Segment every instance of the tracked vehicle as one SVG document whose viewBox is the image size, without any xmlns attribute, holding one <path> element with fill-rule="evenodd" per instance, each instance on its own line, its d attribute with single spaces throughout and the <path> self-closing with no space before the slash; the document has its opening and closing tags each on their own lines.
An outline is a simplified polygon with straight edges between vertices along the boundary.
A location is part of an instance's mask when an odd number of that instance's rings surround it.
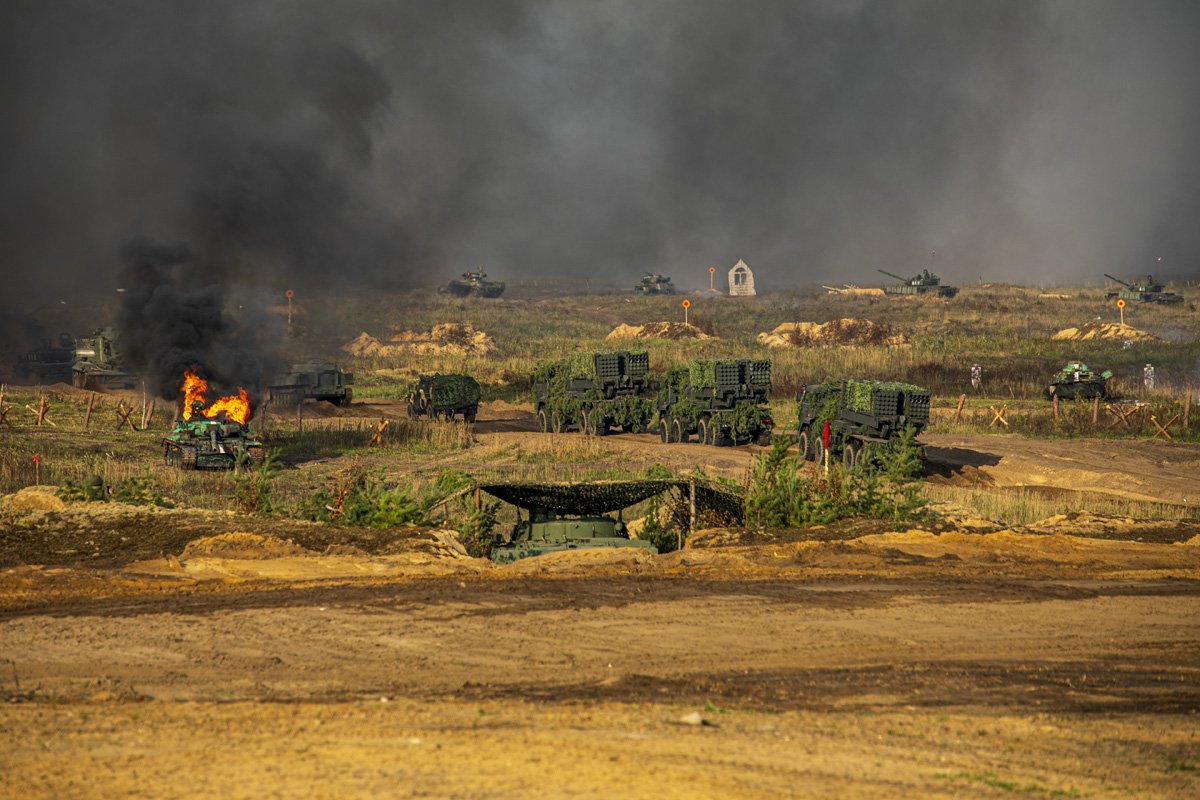
<svg viewBox="0 0 1200 800">
<path fill-rule="evenodd" d="M 181 419 L 176 422 L 171 432 L 163 440 L 164 464 L 183 470 L 220 469 L 232 469 L 240 463 L 257 464 L 262 462 L 265 456 L 262 444 L 253 435 L 248 426 L 236 422 L 202 417 L 202 402 L 190 420 Z"/>
<path fill-rule="evenodd" d="M 1046 400 L 1052 400 L 1056 397 L 1061 400 L 1078 399 L 1106 399 L 1110 396 L 1107 382 L 1112 376 L 1112 372 L 1107 370 L 1096 374 L 1083 362 L 1069 362 L 1052 378 L 1051 383 L 1042 391 Z"/>
<path fill-rule="evenodd" d="M 685 367 L 674 367 L 666 373 L 658 398 L 657 428 L 662 442 L 688 442 L 694 434 L 700 443 L 720 446 L 769 443 L 774 424 L 767 406 L 771 383 L 771 361 L 763 359 L 740 359 L 736 360 L 697 360 Z"/>
<path fill-rule="evenodd" d="M 470 376 L 455 374 L 446 375 L 436 374 L 427 376 L 422 375 L 410 389 L 407 400 L 407 412 L 410 419 L 423 416 L 451 420 L 458 414 L 469 424 L 475 421 L 481 397 L 481 391 L 478 382 Z"/>
<path fill-rule="evenodd" d="M 800 453 L 808 460 L 824 461 L 827 450 L 831 460 L 839 458 L 848 470 L 871 458 L 873 451 L 886 446 L 904 430 L 911 428 L 918 434 L 929 424 L 930 391 L 910 384 L 855 380 L 844 381 L 810 385 L 798 394 L 798 442 Z"/>
<path fill-rule="evenodd" d="M 919 274 L 908 278 L 880 269 L 879 272 L 900 282 L 899 284 L 884 287 L 884 292 L 889 295 L 923 296 L 927 295 L 945 298 L 953 298 L 958 292 L 958 288 L 954 286 L 942 285 L 940 277 L 926 269 Z"/>
<path fill-rule="evenodd" d="M 652 295 L 671 295 L 677 293 L 670 277 L 652 273 L 646 273 L 634 288 L 634 293 L 641 296 Z"/>
<path fill-rule="evenodd" d="M 267 387 L 267 402 L 273 405 L 291 406 L 296 405 L 307 399 L 330 402 L 335 405 L 349 404 L 352 400 L 354 377 L 352 373 L 342 372 L 335 363 L 322 361 L 306 361 L 291 365 L 290 372 L 274 375 Z"/>
<path fill-rule="evenodd" d="M 19 357 L 15 369 L 16 380 L 46 384 L 72 381 L 76 349 L 74 340 L 69 333 L 62 333 L 56 347 L 47 340 L 40 348 L 33 350 Z"/>
<path fill-rule="evenodd" d="M 438 291 L 442 293 L 460 297 L 474 297 L 495 298 L 501 296 L 505 288 L 504 282 L 487 280 L 487 274 L 481 270 L 477 272 L 463 272 L 461 279 L 452 280 Z"/>
<path fill-rule="evenodd" d="M 96 329 L 91 336 L 76 341 L 75 362 L 72 367 L 72 384 L 78 388 L 100 391 L 135 388 L 140 380 L 139 376 L 124 369 L 124 360 L 119 348 L 119 336 L 113 328 Z"/>
<path fill-rule="evenodd" d="M 1173 305 L 1183 302 L 1183 296 L 1173 292 L 1165 292 L 1163 284 L 1154 280 L 1153 275 L 1147 275 L 1145 281 L 1127 282 L 1105 273 L 1105 277 L 1119 284 L 1123 288 L 1105 293 L 1107 300 L 1119 299 L 1132 302 L 1152 303 L 1166 305 Z"/>
<path fill-rule="evenodd" d="M 575 430 L 591 435 L 605 435 L 615 428 L 635 433 L 645 430 L 654 414 L 653 396 L 657 388 L 649 378 L 649 355 L 642 351 L 617 351 L 613 352 L 580 353 L 565 361 L 540 366 L 531 376 L 534 395 L 534 412 L 542 431 L 558 433 Z"/>
</svg>

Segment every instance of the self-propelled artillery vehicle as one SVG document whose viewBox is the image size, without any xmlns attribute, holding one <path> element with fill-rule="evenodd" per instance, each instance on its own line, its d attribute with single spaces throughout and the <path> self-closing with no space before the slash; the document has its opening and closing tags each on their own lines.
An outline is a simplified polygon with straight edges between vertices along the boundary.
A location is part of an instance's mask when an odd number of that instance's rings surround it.
<svg viewBox="0 0 1200 800">
<path fill-rule="evenodd" d="M 929 423 L 930 393 L 928 389 L 910 384 L 857 380 L 844 380 L 807 386 L 798 395 L 798 443 L 800 453 L 808 460 L 824 461 L 826 450 L 831 460 L 839 458 L 848 470 L 872 458 L 873 451 L 886 446 L 909 427 L 919 434 Z"/>
<path fill-rule="evenodd" d="M 733 360 L 694 360 L 688 366 L 674 367 L 667 371 L 658 397 L 658 431 L 662 442 L 688 442 L 694 434 L 700 443 L 722 446 L 754 443 L 769 444 L 774 424 L 767 406 L 771 384 L 771 361 L 763 359 L 737 359 Z"/>
<path fill-rule="evenodd" d="M 1129 302 L 1155 303 L 1165 305 L 1174 305 L 1183 301 L 1183 296 L 1176 293 L 1164 291 L 1164 285 L 1160 282 L 1155 281 L 1152 275 L 1147 275 L 1144 281 L 1126 282 L 1106 273 L 1105 277 L 1119 284 L 1123 288 L 1105 293 L 1108 300 L 1119 299 Z"/>
<path fill-rule="evenodd" d="M 113 328 L 96 329 L 91 336 L 76 341 L 75 360 L 72 369 L 72 383 L 78 388 L 100 391 L 119 389 L 135 389 L 140 379 L 139 376 L 124 369 L 124 361 L 119 344 L 119 336 Z"/>
<path fill-rule="evenodd" d="M 204 403 L 194 403 L 191 418 L 177 420 L 171 432 L 163 439 L 164 463 L 182 470 L 231 469 L 243 463 L 250 464 L 262 463 L 265 455 L 261 442 L 254 437 L 248 426 L 231 420 L 203 417 Z"/>
<path fill-rule="evenodd" d="M 589 435 L 605 435 L 618 426 L 622 431 L 636 433 L 646 429 L 654 413 L 653 397 L 657 387 L 649 378 L 649 355 L 643 351 L 616 351 L 612 352 L 578 353 L 566 360 L 539 366 L 531 376 L 534 395 L 534 412 L 542 431 L 559 433 L 574 429 Z"/>
<path fill-rule="evenodd" d="M 904 295 L 913 296 L 934 295 L 944 298 L 953 298 L 958 292 L 958 287 L 945 285 L 941 285 L 940 277 L 926 269 L 919 274 L 908 278 L 880 269 L 879 272 L 897 280 L 899 284 L 884 287 L 884 293 L 891 295 Z"/>
<path fill-rule="evenodd" d="M 20 381 L 47 384 L 71 381 L 76 349 L 74 340 L 69 333 L 62 333 L 57 346 L 46 340 L 40 348 L 32 350 L 18 358 L 15 370 L 15 378 Z"/>
<path fill-rule="evenodd" d="M 1048 386 L 1042 391 L 1046 400 L 1052 400 L 1056 397 L 1061 400 L 1078 399 L 1106 399 L 1110 396 L 1107 383 L 1112 376 L 1112 372 L 1107 370 L 1097 373 L 1093 371 L 1083 362 L 1073 361 L 1067 363 L 1052 379 Z"/>
<path fill-rule="evenodd" d="M 468 424 L 475 421 L 481 397 L 481 391 L 478 382 L 472 377 L 458 374 L 442 375 L 420 375 L 417 382 L 410 387 L 407 402 L 407 413 L 410 418 L 426 416 L 436 419 L 440 417 L 450 421 L 459 414 Z"/>
<path fill-rule="evenodd" d="M 272 405 L 294 406 L 307 399 L 330 402 L 335 405 L 348 404 L 352 402 L 354 377 L 352 373 L 344 372 L 334 362 L 316 361 L 306 361 L 292 364 L 289 372 L 273 375 L 267 387 L 267 402 Z"/>
<path fill-rule="evenodd" d="M 481 270 L 477 272 L 468 271 L 462 274 L 461 279 L 454 279 L 440 289 L 440 292 L 460 297 L 472 297 L 495 298 L 501 296 L 505 288 L 504 282 L 487 280 L 487 274 Z"/>
<path fill-rule="evenodd" d="M 672 295 L 676 293 L 671 277 L 652 273 L 646 273 L 634 288 L 634 293 L 641 296 L 652 295 Z"/>
</svg>

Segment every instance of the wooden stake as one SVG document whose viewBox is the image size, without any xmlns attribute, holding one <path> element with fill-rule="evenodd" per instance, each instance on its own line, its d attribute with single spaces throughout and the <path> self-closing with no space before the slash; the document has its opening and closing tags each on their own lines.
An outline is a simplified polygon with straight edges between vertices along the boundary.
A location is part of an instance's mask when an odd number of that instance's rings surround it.
<svg viewBox="0 0 1200 800">
<path fill-rule="evenodd" d="M 1092 421 L 1094 427 L 1098 423 L 1098 415 L 1099 413 L 1100 399 L 1097 395 L 1094 399 Z"/>
<path fill-rule="evenodd" d="M 373 434 L 367 446 L 373 446 L 377 444 L 381 445 L 384 431 L 390 424 L 390 420 L 382 419 L 377 429 L 373 424 L 371 427 Z"/>
<path fill-rule="evenodd" d="M 1171 441 L 1172 437 L 1167 429 L 1176 421 L 1180 418 L 1178 414 L 1170 419 L 1165 425 L 1165 426 L 1159 423 L 1154 415 L 1150 416 L 1151 421 L 1157 429 L 1157 431 L 1152 438 L 1156 439 L 1161 435 Z"/>
<path fill-rule="evenodd" d="M 118 432 L 123 426 L 127 426 L 132 433 L 137 431 L 130 417 L 134 409 L 133 405 L 126 409 L 123 400 L 120 400 L 117 410 L 117 414 L 121 417 L 117 424 Z"/>
<path fill-rule="evenodd" d="M 149 407 L 143 416 L 141 428 L 143 431 L 147 430 L 155 412 L 156 402 L 156 398 L 151 398 Z"/>
<path fill-rule="evenodd" d="M 965 401 L 965 394 L 960 394 L 960 398 L 957 404 L 953 420 L 954 423 L 958 423 L 960 419 L 961 414 Z"/>
<path fill-rule="evenodd" d="M 1059 406 L 1059 396 L 1055 393 L 1052 397 L 1053 413 L 1054 419 L 1056 423 L 1058 422 L 1060 417 Z"/>
<path fill-rule="evenodd" d="M 303 428 L 302 421 L 301 406 L 302 404 L 298 402 L 296 408 L 297 433 L 302 433 Z"/>
<path fill-rule="evenodd" d="M 36 424 L 40 428 L 44 423 L 56 427 L 58 426 L 52 420 L 48 418 L 47 413 L 51 406 L 46 400 L 44 394 L 40 398 L 39 407 L 36 409 L 28 404 L 24 406 L 37 417 Z"/>
<path fill-rule="evenodd" d="M 1182 426 L 1185 430 L 1189 428 L 1189 419 L 1192 391 L 1190 386 L 1185 393 L 1184 408 L 1182 418 Z M 0 405 L 2 405 L 2 396 L 0 396 Z"/>
<path fill-rule="evenodd" d="M 6 392 L 6 385 L 0 383 L 0 421 L 11 428 L 13 427 L 12 423 L 7 420 L 7 413 L 11 410 L 11 406 L 5 406 L 4 399 Z"/>
<path fill-rule="evenodd" d="M 90 419 L 92 414 L 94 402 L 97 394 L 94 391 L 90 393 L 85 416 L 85 431 L 90 430 Z"/>
<path fill-rule="evenodd" d="M 993 414 L 993 418 L 987 427 L 992 427 L 998 422 L 1007 428 L 1009 426 L 1004 416 L 1007 410 L 1007 403 L 1001 405 L 1000 409 L 998 410 L 993 406 L 988 405 Z"/>
</svg>

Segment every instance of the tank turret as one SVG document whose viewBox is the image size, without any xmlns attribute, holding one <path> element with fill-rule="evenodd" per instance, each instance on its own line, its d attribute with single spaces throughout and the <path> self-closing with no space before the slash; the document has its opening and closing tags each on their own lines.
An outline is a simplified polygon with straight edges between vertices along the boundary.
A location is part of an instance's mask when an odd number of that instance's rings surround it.
<svg viewBox="0 0 1200 800">
<path fill-rule="evenodd" d="M 675 288 L 670 277 L 652 273 L 646 273 L 641 279 L 638 285 L 634 286 L 634 293 L 640 295 L 675 294 Z"/>
<path fill-rule="evenodd" d="M 487 273 L 481 270 L 475 272 L 469 271 L 463 273 L 460 279 L 451 280 L 448 284 L 438 289 L 442 293 L 449 294 L 460 297 L 476 297 L 495 298 L 501 296 L 505 288 L 505 283 L 498 281 L 487 281 Z"/>
<path fill-rule="evenodd" d="M 957 287 L 941 285 L 940 277 L 927 269 L 914 276 L 907 278 L 879 268 L 880 273 L 893 278 L 901 283 L 897 285 L 884 287 L 885 294 L 902 295 L 924 295 L 931 294 L 946 298 L 954 297 L 958 291 Z"/>
<path fill-rule="evenodd" d="M 1112 300 L 1117 299 L 1147 303 L 1155 303 L 1169 305 L 1180 303 L 1183 299 L 1182 295 L 1164 291 L 1164 286 L 1161 282 L 1155 281 L 1152 275 L 1147 274 L 1144 281 L 1127 282 L 1106 273 L 1105 277 L 1120 285 L 1121 289 L 1106 293 L 1106 299 Z"/>
</svg>

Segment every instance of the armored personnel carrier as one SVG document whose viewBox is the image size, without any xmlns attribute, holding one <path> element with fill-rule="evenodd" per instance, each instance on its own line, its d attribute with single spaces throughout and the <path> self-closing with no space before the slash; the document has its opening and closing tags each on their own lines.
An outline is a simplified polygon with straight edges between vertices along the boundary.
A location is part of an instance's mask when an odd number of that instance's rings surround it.
<svg viewBox="0 0 1200 800">
<path fill-rule="evenodd" d="M 918 433 L 928 425 L 930 410 L 930 391 L 910 384 L 855 380 L 808 385 L 798 395 L 798 442 L 800 453 L 808 460 L 824 461 L 826 449 L 831 459 L 840 458 L 847 469 L 853 468 L 860 462 L 870 458 L 872 449 L 884 446 L 910 426 Z"/>
<path fill-rule="evenodd" d="M 652 553 L 659 552 L 650 541 L 631 539 L 621 516 L 622 510 L 671 488 L 676 482 L 663 480 L 590 482 L 583 484 L 537 484 L 509 483 L 480 485 L 480 489 L 525 511 L 523 520 L 520 512 L 509 537 L 495 536 L 491 551 L 492 560 L 501 564 L 514 562 L 523 558 L 568 550 L 596 548 L 640 548 Z"/>
<path fill-rule="evenodd" d="M 531 376 L 535 400 L 534 412 L 542 431 L 559 433 L 574 429 L 589 435 L 605 435 L 614 427 L 620 427 L 623 431 L 636 433 L 645 429 L 654 413 L 653 395 L 656 389 L 649 378 L 649 353 L 636 351 L 580 353 L 568 360 L 540 366 Z"/>
<path fill-rule="evenodd" d="M 641 279 L 639 284 L 634 287 L 634 293 L 638 295 L 657 295 L 662 294 L 671 295 L 676 293 L 675 288 L 671 281 L 670 277 L 652 273 L 646 273 Z"/>
<path fill-rule="evenodd" d="M 264 452 L 261 442 L 254 438 L 248 426 L 232 421 L 204 417 L 199 413 L 194 413 L 191 418 L 178 420 L 171 431 L 163 440 L 164 464 L 184 470 L 219 469 L 232 469 L 240 463 L 256 464 L 264 460 Z"/>
<path fill-rule="evenodd" d="M 733 360 L 696 360 L 686 367 L 676 367 L 667 371 L 658 398 L 658 428 L 661 442 L 688 442 L 694 434 L 700 443 L 721 446 L 752 443 L 769 444 L 774 423 L 767 408 L 771 382 L 771 364 L 769 360 L 753 359 Z"/>
<path fill-rule="evenodd" d="M 1166 305 L 1172 305 L 1182 302 L 1183 296 L 1176 293 L 1165 292 L 1163 284 L 1155 281 L 1152 275 L 1147 275 L 1145 280 L 1128 283 L 1105 273 L 1105 277 L 1121 285 L 1122 289 L 1106 292 L 1106 299 L 1120 299 L 1130 302 L 1155 303 Z"/>
<path fill-rule="evenodd" d="M 341 371 L 335 363 L 320 361 L 306 361 L 291 365 L 290 372 L 274 375 L 267 387 L 267 402 L 273 405 L 294 406 L 306 399 L 327 401 L 335 405 L 349 404 L 353 398 L 354 374 Z"/>
<path fill-rule="evenodd" d="M 72 372 L 76 351 L 75 342 L 69 333 L 61 333 L 57 347 L 47 340 L 42 346 L 19 357 L 15 369 L 15 377 L 18 381 L 47 384 L 72 381 Z"/>
<path fill-rule="evenodd" d="M 486 273 L 481 270 L 477 272 L 463 272 L 461 279 L 452 280 L 445 286 L 441 287 L 440 292 L 460 297 L 470 296 L 474 297 L 495 298 L 501 296 L 505 288 L 505 283 L 497 281 L 488 281 Z"/>
<path fill-rule="evenodd" d="M 72 369 L 72 383 L 78 388 L 100 391 L 119 389 L 132 389 L 136 387 L 140 379 L 139 375 L 125 371 L 123 358 L 119 348 L 119 336 L 113 328 L 96 329 L 91 336 L 76 341 L 75 360 Z"/>
<path fill-rule="evenodd" d="M 407 400 L 407 411 L 410 418 L 425 416 L 450 420 L 460 414 L 468 424 L 475 421 L 481 396 L 481 390 L 476 380 L 469 376 L 456 374 L 444 375 L 421 375 L 410 389 Z"/>
<path fill-rule="evenodd" d="M 1112 376 L 1112 372 L 1107 370 L 1097 374 L 1082 362 L 1074 361 L 1069 363 L 1053 377 L 1051 382 L 1044 390 L 1044 397 L 1049 401 L 1057 396 L 1060 400 L 1073 399 L 1105 399 L 1109 397 L 1107 382 Z"/>
<path fill-rule="evenodd" d="M 958 287 L 941 285 L 941 278 L 927 269 L 923 270 L 921 274 L 908 278 L 880 269 L 879 272 L 900 282 L 899 284 L 884 287 L 884 293 L 891 295 L 907 295 L 911 296 L 924 295 L 933 295 L 945 298 L 953 298 L 958 292 Z"/>
</svg>

